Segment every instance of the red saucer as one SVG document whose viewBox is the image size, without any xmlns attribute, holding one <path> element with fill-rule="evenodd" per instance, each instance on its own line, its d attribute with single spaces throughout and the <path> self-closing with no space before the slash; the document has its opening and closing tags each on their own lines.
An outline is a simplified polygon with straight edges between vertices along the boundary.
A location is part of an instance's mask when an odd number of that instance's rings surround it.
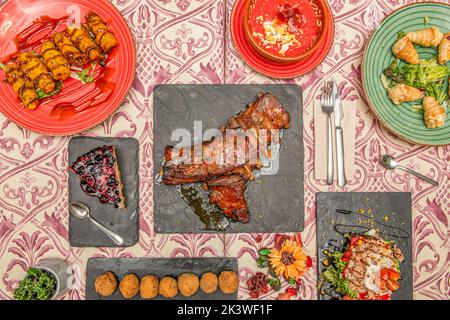
<svg viewBox="0 0 450 320">
<path fill-rule="evenodd" d="M 299 62 L 282 64 L 271 61 L 261 56 L 255 51 L 247 40 L 243 23 L 243 17 L 245 13 L 244 7 L 247 0 L 236 0 L 231 17 L 231 32 L 235 48 L 246 63 L 252 68 L 258 72 L 272 78 L 288 79 L 297 77 L 305 74 L 316 68 L 326 57 L 332 45 L 334 37 L 334 22 L 333 15 L 329 6 L 325 1 L 327 10 L 329 11 L 329 29 L 322 46 L 307 59 Z"/>
</svg>

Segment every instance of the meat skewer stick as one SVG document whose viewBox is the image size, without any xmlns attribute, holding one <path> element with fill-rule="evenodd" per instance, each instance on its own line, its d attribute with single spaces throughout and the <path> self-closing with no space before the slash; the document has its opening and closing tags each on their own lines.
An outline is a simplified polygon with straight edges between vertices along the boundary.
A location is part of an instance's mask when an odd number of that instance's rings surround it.
<svg viewBox="0 0 450 320">
<path fill-rule="evenodd" d="M 31 80 L 26 77 L 20 69 L 20 65 L 14 63 L 6 66 L 6 79 L 7 83 L 11 85 L 14 91 L 19 97 L 24 106 L 30 109 L 34 109 L 39 105 L 39 100 L 34 86 Z"/>
<path fill-rule="evenodd" d="M 94 12 L 89 12 L 86 16 L 86 24 L 89 30 L 94 34 L 96 42 L 105 53 L 109 52 L 113 48 L 119 44 L 117 39 L 113 33 L 109 29 L 104 21 L 99 15 Z"/>
<path fill-rule="evenodd" d="M 55 88 L 56 84 L 45 65 L 38 56 L 30 52 L 21 52 L 18 57 L 18 63 L 21 69 L 25 76 L 29 78 L 33 83 L 34 87 L 41 90 L 47 94 L 52 92 Z"/>
<path fill-rule="evenodd" d="M 69 61 L 72 64 L 79 67 L 83 67 L 88 61 L 88 57 L 77 48 L 73 43 L 65 32 L 60 32 L 55 34 L 53 40 L 56 45 L 60 51 Z"/>
<path fill-rule="evenodd" d="M 70 65 L 68 60 L 64 56 L 57 48 L 52 40 L 47 40 L 42 43 L 41 51 L 41 55 L 47 67 L 51 72 L 54 79 L 58 81 L 63 81 L 70 77 Z"/>
<path fill-rule="evenodd" d="M 81 28 L 71 26 L 67 30 L 68 35 L 69 35 L 71 40 L 80 51 L 86 54 L 90 61 L 95 61 L 101 56 L 101 51 L 97 44 L 93 41 L 88 31 L 83 27 L 79 27 Z"/>
</svg>

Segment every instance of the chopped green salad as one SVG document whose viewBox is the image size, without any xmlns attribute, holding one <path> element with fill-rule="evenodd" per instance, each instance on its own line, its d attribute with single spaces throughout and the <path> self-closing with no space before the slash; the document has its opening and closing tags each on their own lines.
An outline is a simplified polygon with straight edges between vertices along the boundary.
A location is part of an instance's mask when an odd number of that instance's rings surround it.
<svg viewBox="0 0 450 320">
<path fill-rule="evenodd" d="M 449 99 L 446 92 L 445 81 L 450 74 L 450 68 L 446 65 L 439 65 L 435 57 L 428 60 L 420 60 L 419 65 L 414 65 L 403 63 L 398 59 L 392 61 L 389 67 L 384 71 L 381 79 L 383 86 L 387 89 L 398 84 L 405 84 L 425 91 L 426 95 L 434 97 L 440 104 Z"/>
<path fill-rule="evenodd" d="M 355 299 L 358 297 L 358 294 L 349 288 L 349 280 L 344 277 L 344 272 L 347 262 L 342 260 L 343 255 L 346 250 L 346 247 L 342 253 L 338 251 L 333 253 L 329 255 L 328 259 L 329 263 L 328 267 L 323 271 L 322 275 L 325 280 L 330 283 L 335 289 L 335 291 L 343 296 L 347 296 L 351 297 Z"/>
</svg>

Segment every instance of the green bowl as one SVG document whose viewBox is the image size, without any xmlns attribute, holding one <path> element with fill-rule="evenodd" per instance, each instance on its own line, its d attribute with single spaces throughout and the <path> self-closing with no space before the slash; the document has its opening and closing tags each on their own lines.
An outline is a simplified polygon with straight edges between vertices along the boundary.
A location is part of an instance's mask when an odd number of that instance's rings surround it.
<svg viewBox="0 0 450 320">
<path fill-rule="evenodd" d="M 397 38 L 397 33 L 401 31 L 407 32 L 436 26 L 444 33 L 450 32 L 450 5 L 437 3 L 418 3 L 406 6 L 394 12 L 385 19 L 371 37 L 367 45 L 363 59 L 362 78 L 364 89 L 369 106 L 379 119 L 383 125 L 396 135 L 412 143 L 429 146 L 450 145 L 450 108 L 447 108 L 447 119 L 445 124 L 442 128 L 430 129 L 426 127 L 423 118 L 423 113 L 412 108 L 418 102 L 407 103 L 397 106 L 389 99 L 380 79 L 383 70 L 387 68 L 395 57 L 391 49 Z M 437 48 L 425 48 L 417 46 L 420 59 L 429 59 L 437 55 Z M 425 24 L 425 17 L 428 17 L 428 25 Z"/>
</svg>

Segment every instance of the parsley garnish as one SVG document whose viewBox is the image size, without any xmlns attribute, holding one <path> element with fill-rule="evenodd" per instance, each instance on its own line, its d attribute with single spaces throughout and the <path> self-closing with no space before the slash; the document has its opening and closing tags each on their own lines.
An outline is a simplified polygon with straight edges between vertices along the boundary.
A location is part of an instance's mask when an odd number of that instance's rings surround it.
<svg viewBox="0 0 450 320">
<path fill-rule="evenodd" d="M 398 32 L 397 35 L 397 39 L 400 39 L 405 37 L 406 35 L 406 33 L 402 31 L 400 32 Z"/>
<path fill-rule="evenodd" d="M 53 96 L 59 93 L 61 90 L 63 86 L 62 82 L 57 82 L 54 90 L 51 92 L 47 94 L 45 92 L 38 88 L 36 91 L 36 93 L 39 99 L 42 99 Z"/>
<path fill-rule="evenodd" d="M 93 76 L 95 71 L 96 65 L 96 63 L 92 63 L 89 67 L 86 68 L 81 72 L 76 73 L 80 81 L 87 84 L 87 83 L 91 83 L 95 81 L 94 77 Z"/>
</svg>

